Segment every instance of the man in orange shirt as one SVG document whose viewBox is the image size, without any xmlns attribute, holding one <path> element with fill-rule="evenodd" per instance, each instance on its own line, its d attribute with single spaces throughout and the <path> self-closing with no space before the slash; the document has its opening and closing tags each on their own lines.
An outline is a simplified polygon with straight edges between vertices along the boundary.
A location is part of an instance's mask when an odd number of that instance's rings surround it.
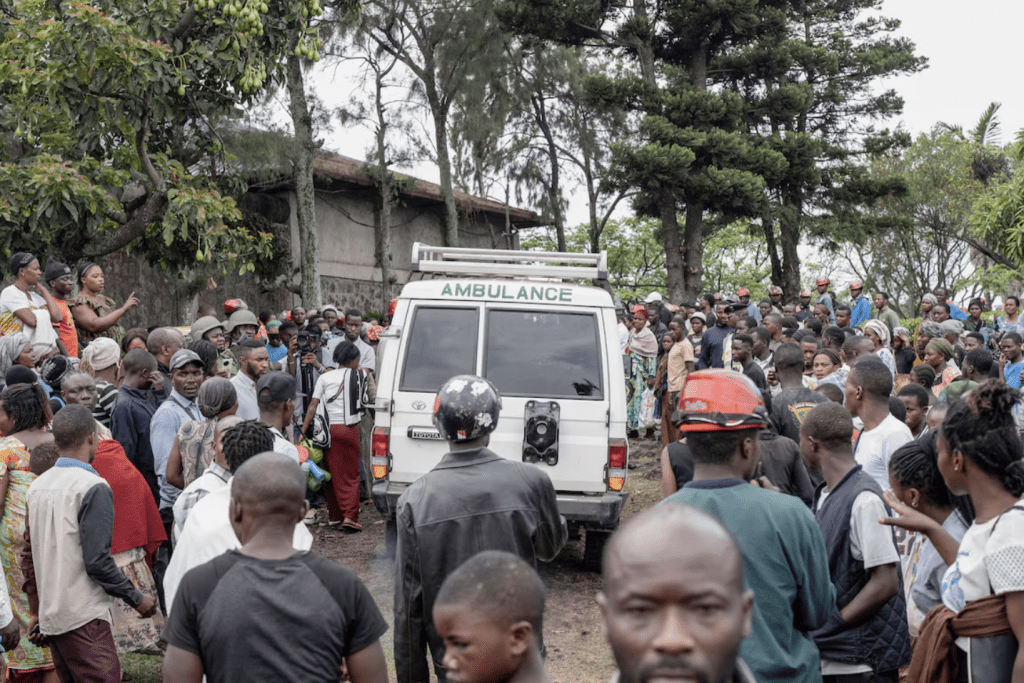
<svg viewBox="0 0 1024 683">
<path fill-rule="evenodd" d="M 50 289 L 61 315 L 60 319 L 52 322 L 58 337 L 58 344 L 61 348 L 61 352 L 71 357 L 78 358 L 78 340 L 76 328 L 67 300 L 73 292 L 75 283 L 73 273 L 68 265 L 50 259 L 47 263 L 44 275 L 45 280 Z"/>
</svg>

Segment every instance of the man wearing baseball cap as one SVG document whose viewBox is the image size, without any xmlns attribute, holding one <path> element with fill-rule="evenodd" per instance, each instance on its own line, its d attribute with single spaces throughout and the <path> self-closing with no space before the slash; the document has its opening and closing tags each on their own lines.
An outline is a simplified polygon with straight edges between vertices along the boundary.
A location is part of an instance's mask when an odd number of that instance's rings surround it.
<svg viewBox="0 0 1024 683">
<path fill-rule="evenodd" d="M 172 507 L 181 490 L 166 480 L 166 469 L 171 450 L 181 426 L 186 422 L 204 420 L 197 401 L 199 389 L 205 376 L 205 365 L 196 352 L 182 348 L 172 355 L 168 364 L 170 381 L 172 386 L 168 399 L 161 404 L 154 414 L 150 426 L 150 441 L 153 452 L 155 468 L 160 489 L 159 508 L 170 538 L 170 525 L 173 521 Z"/>
<path fill-rule="evenodd" d="M 759 681 L 795 681 L 807 683 L 821 681 L 818 651 L 807 632 L 824 626 L 834 610 L 836 592 L 831 582 L 824 540 L 814 516 L 799 498 L 763 489 L 775 487 L 759 473 L 759 433 L 769 425 L 761 394 L 749 379 L 738 373 L 724 370 L 693 372 L 688 378 L 672 420 L 685 435 L 694 462 L 693 479 L 666 501 L 694 505 L 714 515 L 734 534 L 743 552 L 747 587 L 754 591 L 753 625 L 750 637 L 741 644 L 739 653 Z"/>
<path fill-rule="evenodd" d="M 665 304 L 662 296 L 659 292 L 655 291 L 649 294 L 645 299 L 645 303 L 649 309 L 653 306 L 657 308 L 658 314 L 658 320 L 664 325 L 666 330 L 672 318 L 672 313 Z M 654 321 L 651 322 L 653 326 Z"/>
<path fill-rule="evenodd" d="M 827 291 L 831 283 L 828 277 L 824 276 L 817 279 L 816 285 L 819 296 L 816 303 L 826 306 L 829 312 L 829 323 L 836 325 L 834 307 L 834 303 L 831 294 Z"/>
<path fill-rule="evenodd" d="M 860 327 L 871 318 L 871 302 L 863 294 L 864 284 L 859 280 L 855 280 L 849 286 L 851 297 L 851 314 L 850 327 Z"/>
</svg>

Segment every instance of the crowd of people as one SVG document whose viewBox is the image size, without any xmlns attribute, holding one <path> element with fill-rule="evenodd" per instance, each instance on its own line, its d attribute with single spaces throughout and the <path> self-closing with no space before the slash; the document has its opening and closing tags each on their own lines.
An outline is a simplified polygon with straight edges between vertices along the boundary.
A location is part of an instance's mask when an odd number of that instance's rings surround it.
<svg viewBox="0 0 1024 683">
<path fill-rule="evenodd" d="M 255 314 L 239 299 L 200 308 L 190 327 L 123 328 L 119 321 L 140 302 L 133 294 L 122 306 L 103 295 L 103 271 L 97 264 L 67 265 L 19 251 L 10 261 L 13 283 L 0 293 L 0 557 L 7 591 L 0 591 L 0 637 L 9 681 L 121 681 L 119 656 L 127 652 L 162 653 L 164 681 L 321 680 L 425 682 L 545 681 L 544 587 L 534 565 L 555 558 L 569 538 L 553 486 L 541 468 L 503 458 L 487 447 L 500 415 L 501 397 L 490 380 L 470 375 L 452 377 L 439 389 L 432 420 L 451 451 L 400 497 L 396 515 L 394 670 L 390 675 L 381 640 L 389 625 L 359 575 L 311 552 L 315 523 L 337 533 L 360 533 L 359 504 L 366 497 L 378 342 L 387 322 L 332 306 Z M 661 437 L 663 502 L 626 520 L 607 544 L 598 604 L 620 683 L 659 680 L 881 682 L 983 681 L 1024 683 L 1024 542 L 1021 381 L 1024 370 L 1018 300 L 1010 295 L 994 318 L 980 299 L 958 309 L 940 287 L 923 298 L 916 329 L 902 327 L 884 292 L 867 299 L 859 281 L 840 302 L 825 277 L 790 304 L 776 286 L 756 305 L 747 289 L 676 307 L 656 293 L 619 313 L 631 438 Z"/>
</svg>

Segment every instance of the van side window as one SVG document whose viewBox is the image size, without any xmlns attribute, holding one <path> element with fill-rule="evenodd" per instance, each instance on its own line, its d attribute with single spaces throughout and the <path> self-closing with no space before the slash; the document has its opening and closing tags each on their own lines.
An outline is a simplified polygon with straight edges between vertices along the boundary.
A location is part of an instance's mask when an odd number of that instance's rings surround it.
<svg viewBox="0 0 1024 683">
<path fill-rule="evenodd" d="M 436 393 L 445 381 L 458 374 L 476 374 L 479 310 L 475 308 L 421 307 L 416 308 L 406 343 L 407 349 L 400 386 L 400 391 Z"/>
<path fill-rule="evenodd" d="M 557 313 L 516 310 L 490 309 L 487 314 L 487 323 L 484 376 L 494 383 L 501 395 L 543 398 L 574 398 L 603 399 L 603 391 L 599 332 L 596 315 L 587 313 Z"/>
</svg>

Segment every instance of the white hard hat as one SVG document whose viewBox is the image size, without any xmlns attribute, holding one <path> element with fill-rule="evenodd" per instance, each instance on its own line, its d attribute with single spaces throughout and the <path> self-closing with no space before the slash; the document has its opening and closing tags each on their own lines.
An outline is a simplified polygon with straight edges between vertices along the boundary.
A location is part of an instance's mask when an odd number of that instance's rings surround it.
<svg viewBox="0 0 1024 683">
<path fill-rule="evenodd" d="M 645 300 L 645 303 L 651 303 L 656 301 L 660 302 L 664 300 L 663 299 L 660 293 L 656 291 L 649 293 Z"/>
</svg>

